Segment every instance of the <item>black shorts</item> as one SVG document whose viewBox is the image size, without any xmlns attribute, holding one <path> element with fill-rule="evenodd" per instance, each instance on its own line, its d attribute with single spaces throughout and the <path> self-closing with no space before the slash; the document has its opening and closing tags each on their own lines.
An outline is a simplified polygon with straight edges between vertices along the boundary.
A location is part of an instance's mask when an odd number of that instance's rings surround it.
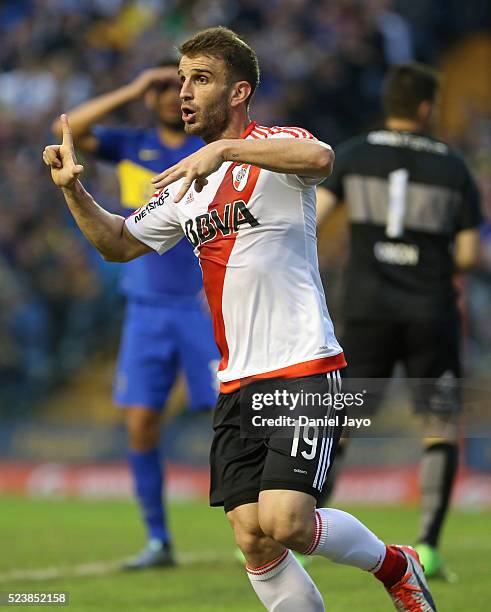
<svg viewBox="0 0 491 612">
<path fill-rule="evenodd" d="M 390 379 L 396 363 L 402 362 L 413 393 L 414 407 L 419 412 L 435 406 L 453 413 L 460 405 L 460 390 L 459 379 L 461 375 L 460 350 L 460 323 L 457 314 L 426 320 L 416 320 L 409 322 L 400 322 L 376 320 L 348 320 L 345 325 L 345 330 L 341 343 L 348 362 L 347 375 L 350 379 Z"/>
<path fill-rule="evenodd" d="M 241 409 L 243 415 L 245 410 L 243 396 L 240 390 L 232 393 L 219 395 L 214 415 L 213 426 L 215 433 L 210 452 L 211 484 L 210 489 L 210 506 L 223 506 L 226 513 L 243 504 L 257 502 L 260 491 L 274 489 L 294 490 L 309 494 L 317 499 L 331 467 L 341 433 L 339 424 L 343 422 L 344 410 L 336 410 L 331 406 L 322 408 L 327 420 L 334 419 L 337 423 L 318 428 L 308 427 L 298 427 L 295 435 L 285 435 L 285 429 L 279 435 L 273 433 L 262 438 L 249 437 L 241 425 Z M 301 378 L 283 380 L 290 391 L 303 390 L 313 384 L 331 394 L 340 391 L 340 373 L 336 372 Z M 276 388 L 279 378 L 261 382 L 261 389 L 269 385 L 271 389 Z"/>
</svg>

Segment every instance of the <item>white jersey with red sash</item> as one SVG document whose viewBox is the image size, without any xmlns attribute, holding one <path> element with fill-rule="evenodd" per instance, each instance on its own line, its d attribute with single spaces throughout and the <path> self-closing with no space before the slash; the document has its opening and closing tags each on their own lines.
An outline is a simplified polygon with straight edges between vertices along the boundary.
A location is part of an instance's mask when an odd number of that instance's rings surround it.
<svg viewBox="0 0 491 612">
<path fill-rule="evenodd" d="M 322 180 L 277 173 L 246 164 L 227 162 L 208 178 L 208 184 L 199 194 L 192 187 L 179 203 L 172 202 L 181 184 L 181 180 L 155 194 L 149 201 L 126 220 L 126 226 L 132 235 L 162 255 L 184 236 L 193 244 L 202 269 L 204 285 L 212 316 L 215 338 L 222 356 L 218 372 L 221 391 L 225 393 L 235 391 L 245 379 L 279 376 L 299 377 L 331 371 L 346 366 L 342 350 L 336 339 L 327 308 L 318 268 L 316 233 L 316 183 Z M 314 138 L 308 131 L 299 128 L 258 126 L 254 121 L 247 128 L 241 138 Z"/>
</svg>

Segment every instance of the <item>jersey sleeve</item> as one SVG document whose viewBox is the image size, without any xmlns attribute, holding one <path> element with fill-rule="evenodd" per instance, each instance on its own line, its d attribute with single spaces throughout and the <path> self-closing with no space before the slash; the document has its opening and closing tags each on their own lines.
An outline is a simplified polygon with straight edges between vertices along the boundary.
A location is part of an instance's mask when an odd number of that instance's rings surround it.
<svg viewBox="0 0 491 612">
<path fill-rule="evenodd" d="M 479 190 L 475 180 L 465 162 L 462 162 L 464 167 L 464 177 L 462 193 L 462 200 L 460 209 L 457 217 L 456 232 L 464 230 L 477 228 L 482 223 L 482 216 Z"/>
<path fill-rule="evenodd" d="M 96 154 L 98 158 L 109 162 L 118 163 L 123 159 L 127 141 L 131 139 L 132 131 L 126 128 L 120 128 L 108 127 L 100 125 L 95 125 L 92 131 L 93 135 L 98 139 L 98 146 Z"/>
<path fill-rule="evenodd" d="M 175 245 L 184 235 L 183 230 L 178 218 L 177 209 L 178 204 L 173 203 L 173 194 L 168 186 L 166 189 L 158 191 L 151 197 L 149 202 L 137 210 L 126 218 L 125 225 L 127 229 L 134 237 L 154 250 L 161 255 Z"/>
<path fill-rule="evenodd" d="M 311 140 L 321 143 L 308 131 L 302 128 L 294 127 L 270 127 L 268 138 L 272 138 L 276 139 L 280 138 L 285 139 L 300 139 Z M 321 177 L 308 177 L 291 174 L 280 174 L 284 181 L 293 187 L 299 188 L 300 187 L 314 186 L 320 183 L 324 179 Z"/>
</svg>

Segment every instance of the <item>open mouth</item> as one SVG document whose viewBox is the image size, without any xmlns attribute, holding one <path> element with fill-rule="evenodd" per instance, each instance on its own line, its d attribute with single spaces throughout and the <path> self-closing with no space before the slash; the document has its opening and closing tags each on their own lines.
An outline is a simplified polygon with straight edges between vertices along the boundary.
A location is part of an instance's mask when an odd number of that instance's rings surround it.
<svg viewBox="0 0 491 612">
<path fill-rule="evenodd" d="M 182 106 L 181 108 L 182 116 L 182 120 L 186 123 L 192 122 L 194 119 L 196 115 L 196 111 L 193 109 L 187 106 Z"/>
</svg>

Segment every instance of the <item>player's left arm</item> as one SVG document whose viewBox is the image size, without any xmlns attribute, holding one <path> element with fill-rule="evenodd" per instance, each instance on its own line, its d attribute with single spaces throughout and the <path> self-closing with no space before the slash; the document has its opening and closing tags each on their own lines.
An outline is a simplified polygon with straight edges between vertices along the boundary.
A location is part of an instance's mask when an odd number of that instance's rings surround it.
<svg viewBox="0 0 491 612">
<path fill-rule="evenodd" d="M 253 165 L 274 172 L 284 174 L 293 174 L 299 176 L 324 179 L 331 174 L 334 161 L 334 153 L 331 147 L 327 144 L 314 139 L 286 138 L 269 138 L 258 140 L 240 140 L 236 139 L 223 141 L 223 160 Z"/>
<path fill-rule="evenodd" d="M 463 178 L 461 206 L 458 212 L 454 248 L 454 261 L 457 272 L 465 272 L 474 268 L 478 265 L 479 261 L 480 242 L 479 233 L 479 226 L 482 221 L 481 202 L 479 189 L 475 180 L 467 165 L 463 162 Z"/>
<path fill-rule="evenodd" d="M 467 229 L 459 232 L 456 236 L 455 240 L 454 259 L 456 268 L 458 272 L 464 272 L 469 271 L 478 266 L 479 261 L 480 241 L 478 229 Z"/>
<path fill-rule="evenodd" d="M 331 173 L 334 160 L 334 153 L 330 146 L 314 139 L 288 138 L 277 139 L 271 138 L 254 140 L 232 139 L 227 139 L 216 141 L 207 145 L 195 153 L 183 159 L 179 163 L 153 178 L 152 182 L 156 188 L 164 188 L 183 177 L 181 188 L 174 201 L 179 202 L 194 182 L 198 193 L 207 183 L 206 177 L 213 173 L 225 162 L 229 161 L 253 165 L 273 172 L 296 175 L 321 180 Z"/>
</svg>

